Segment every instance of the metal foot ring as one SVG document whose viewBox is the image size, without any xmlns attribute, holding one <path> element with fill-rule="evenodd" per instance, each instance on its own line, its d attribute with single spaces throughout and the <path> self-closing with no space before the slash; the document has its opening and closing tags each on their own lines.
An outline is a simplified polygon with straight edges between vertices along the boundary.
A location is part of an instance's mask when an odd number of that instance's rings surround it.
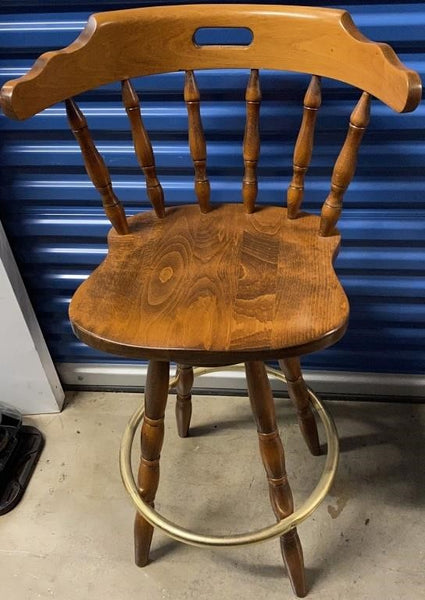
<svg viewBox="0 0 425 600">
<path fill-rule="evenodd" d="M 289 516 L 274 524 L 253 532 L 223 536 L 203 535 L 181 527 L 162 516 L 143 500 L 139 492 L 131 467 L 131 450 L 136 430 L 144 415 L 144 410 L 143 406 L 138 409 L 130 419 L 125 429 L 120 448 L 120 466 L 121 476 L 125 487 L 138 511 L 151 525 L 160 529 L 169 536 L 180 542 L 196 546 L 237 546 L 262 542 L 281 535 L 296 527 L 313 513 L 326 496 L 331 486 L 336 473 L 339 455 L 339 448 L 338 437 L 334 421 L 312 390 L 308 388 L 310 402 L 323 423 L 327 442 L 327 456 L 322 474 L 314 490 L 304 503 Z M 243 365 L 234 365 L 226 368 L 220 367 L 199 367 L 194 369 L 195 376 L 200 376 L 210 372 L 229 370 L 240 371 L 244 369 Z M 286 382 L 286 378 L 280 371 L 267 367 L 267 372 L 278 379 Z M 177 379 L 170 380 L 170 389 L 175 386 Z"/>
</svg>

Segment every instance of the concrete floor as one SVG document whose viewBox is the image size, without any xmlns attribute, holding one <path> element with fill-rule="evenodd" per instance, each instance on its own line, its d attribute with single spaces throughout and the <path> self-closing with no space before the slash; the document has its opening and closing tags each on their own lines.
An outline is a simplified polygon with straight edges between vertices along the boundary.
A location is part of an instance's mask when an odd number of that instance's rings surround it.
<svg viewBox="0 0 425 600">
<path fill-rule="evenodd" d="M 59 415 L 28 418 L 27 422 L 39 426 L 46 438 L 46 446 L 29 487 L 20 505 L 7 515 L 0 517 L 0 587 L 2 600 L 30 600 L 41 598 L 66 600 L 267 599 L 293 598 L 281 561 L 278 542 L 274 540 L 251 547 L 209 550 L 187 547 L 155 532 L 150 565 L 140 570 L 132 563 L 132 536 L 133 508 L 123 489 L 118 470 L 119 439 L 128 418 L 140 400 L 137 394 L 79 393 L 70 395 L 67 408 Z M 331 409 L 340 432 L 342 453 L 338 475 L 330 496 L 299 530 L 304 549 L 311 599 L 335 600 L 424 598 L 425 483 L 424 470 L 425 405 L 331 402 Z M 175 432 L 173 396 L 169 403 L 157 508 L 165 515 L 186 526 L 208 532 L 222 533 L 249 530 L 273 521 L 247 398 L 207 397 L 194 398 L 192 437 L 181 441 Z M 307 496 L 319 476 L 324 459 L 310 457 L 300 437 L 292 408 L 287 400 L 278 400 L 278 413 L 287 452 L 288 471 L 297 504 Z"/>
</svg>

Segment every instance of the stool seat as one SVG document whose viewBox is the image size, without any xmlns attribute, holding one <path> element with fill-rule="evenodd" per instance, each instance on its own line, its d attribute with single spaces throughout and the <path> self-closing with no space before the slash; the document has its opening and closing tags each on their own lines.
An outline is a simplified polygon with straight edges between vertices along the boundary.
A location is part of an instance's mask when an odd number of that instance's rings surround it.
<svg viewBox="0 0 425 600">
<path fill-rule="evenodd" d="M 346 327 L 349 309 L 347 298 L 334 272 L 332 262 L 338 250 L 340 237 L 337 232 L 328 237 L 318 236 L 319 217 L 301 212 L 297 219 L 288 219 L 286 208 L 271 206 L 260 207 L 252 214 L 247 214 L 241 204 L 222 204 L 203 215 L 195 204 L 167 208 L 165 219 L 158 219 L 152 211 L 128 218 L 130 234 L 122 236 L 111 230 L 108 237 L 109 253 L 103 262 L 76 291 L 70 306 L 70 318 L 75 333 L 81 340 L 98 349 L 129 357 L 185 361 L 191 364 L 220 364 L 297 355 L 330 345 L 342 336 Z"/>
</svg>

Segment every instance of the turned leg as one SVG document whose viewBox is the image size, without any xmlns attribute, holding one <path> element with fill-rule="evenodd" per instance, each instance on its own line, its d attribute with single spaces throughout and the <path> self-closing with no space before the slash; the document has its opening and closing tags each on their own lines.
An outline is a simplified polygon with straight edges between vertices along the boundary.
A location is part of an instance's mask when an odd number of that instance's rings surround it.
<svg viewBox="0 0 425 600">
<path fill-rule="evenodd" d="M 138 483 L 139 491 L 144 500 L 153 507 L 159 480 L 159 461 L 164 435 L 164 414 L 168 395 L 169 373 L 169 362 L 150 361 L 148 368 L 145 390 L 145 414 L 141 434 L 141 455 L 138 476 Z M 153 532 L 153 527 L 137 512 L 134 527 L 135 551 L 135 563 L 141 567 L 147 565 Z"/>
<path fill-rule="evenodd" d="M 177 394 L 176 406 L 175 410 L 178 433 L 181 438 L 187 437 L 189 429 L 192 411 L 191 392 L 194 380 L 193 367 L 185 365 L 177 365 L 178 381 L 176 386 Z"/>
<path fill-rule="evenodd" d="M 257 427 L 261 457 L 267 474 L 271 502 L 273 510 L 278 521 L 284 518 L 293 512 L 293 497 L 287 478 L 285 466 L 284 452 L 276 422 L 274 402 L 264 363 L 259 360 L 245 363 L 249 395 L 253 413 Z M 306 594 L 306 588 L 302 548 L 296 528 L 281 536 L 281 551 L 294 592 L 298 596 L 303 598 Z"/>
<path fill-rule="evenodd" d="M 309 396 L 306 385 L 301 372 L 300 360 L 297 356 L 292 358 L 284 359 L 279 361 L 280 367 L 286 377 L 289 395 L 296 408 L 299 426 L 305 441 L 311 453 L 316 456 L 321 454 L 320 446 L 317 428 L 313 412 L 310 405 Z"/>
</svg>

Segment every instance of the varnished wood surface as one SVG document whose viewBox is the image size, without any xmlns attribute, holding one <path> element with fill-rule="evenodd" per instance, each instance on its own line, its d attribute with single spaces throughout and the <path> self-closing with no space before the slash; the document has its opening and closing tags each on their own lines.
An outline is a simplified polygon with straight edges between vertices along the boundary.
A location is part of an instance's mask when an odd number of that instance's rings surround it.
<svg viewBox="0 0 425 600">
<path fill-rule="evenodd" d="M 115 194 L 113 190 L 108 170 L 94 143 L 85 118 L 75 101 L 71 98 L 66 100 L 66 111 L 70 127 L 80 147 L 87 173 L 102 198 L 102 202 L 105 213 L 112 224 L 118 233 L 123 234 L 128 233 L 128 226 L 124 209 Z"/>
<path fill-rule="evenodd" d="M 139 99 L 130 80 L 124 80 L 122 83 L 122 95 L 123 101 L 131 126 L 133 140 L 136 156 L 145 176 L 146 182 L 146 187 L 148 198 L 158 217 L 163 218 L 165 214 L 164 209 L 164 195 L 162 187 L 157 177 L 154 157 L 151 143 L 143 122 L 141 114 Z"/>
<path fill-rule="evenodd" d="M 289 395 L 296 408 L 298 421 L 300 428 L 302 434 L 311 453 L 316 456 L 321 453 L 317 427 L 312 409 L 311 409 L 307 387 L 303 378 L 300 365 L 300 361 L 298 357 L 293 357 L 279 360 L 280 367 L 285 375 L 287 382 L 287 386 Z"/>
<path fill-rule="evenodd" d="M 109 253 L 106 259 L 78 289 L 70 305 L 70 318 L 75 332 L 81 340 L 98 349 L 129 357 L 171 359 L 184 364 L 225 364 L 255 357 L 264 359 L 292 356 L 330 345 L 344 334 L 348 317 L 348 302 L 331 264 L 339 246 L 340 236 L 322 237 L 318 235 L 319 217 L 302 213 L 297 220 L 288 220 L 285 208 L 268 206 L 260 208 L 253 214 L 245 214 L 242 204 L 217 206 L 209 214 L 202 214 L 196 205 L 167 208 L 164 220 L 148 213 L 129 218 L 130 235 L 119 236 L 112 230 L 109 235 Z"/>
<path fill-rule="evenodd" d="M 164 414 L 168 396 L 169 374 L 169 362 L 150 361 L 148 368 L 145 393 L 145 414 L 141 432 L 141 455 L 138 476 L 138 485 L 139 491 L 144 500 L 154 507 L 154 501 L 159 482 L 159 462 L 164 436 Z M 153 528 L 140 514 L 136 513 L 134 528 L 135 554 L 135 561 L 138 566 L 142 567 L 146 565 L 148 561 L 153 532 Z"/>
<path fill-rule="evenodd" d="M 254 69 L 251 72 L 246 91 L 246 121 L 243 144 L 244 176 L 243 175 L 242 195 L 245 208 L 248 213 L 254 212 L 258 190 L 257 171 L 257 166 L 260 150 L 259 110 L 260 112 L 261 93 L 259 75 L 258 70 Z"/>
<path fill-rule="evenodd" d="M 203 5 L 161 6 L 99 13 L 91 16 L 86 27 L 74 43 L 61 50 L 48 52 L 41 56 L 29 73 L 17 80 L 7 82 L 2 89 L 1 104 L 4 111 L 10 118 L 25 119 L 62 100 L 111 82 L 150 74 L 183 70 L 230 68 L 245 68 L 287 70 L 334 78 L 366 91 L 399 112 L 413 110 L 421 100 L 421 82 L 417 73 L 405 67 L 388 45 L 372 42 L 360 34 L 347 11 L 295 6 L 233 5 Z M 247 46 L 197 46 L 192 39 L 198 27 L 247 27 L 253 31 L 253 42 Z"/>
<path fill-rule="evenodd" d="M 200 94 L 193 71 L 187 71 L 185 76 L 184 95 L 184 99 L 187 107 L 188 117 L 188 130 L 189 146 L 195 170 L 195 191 L 202 212 L 207 213 L 210 209 L 210 186 L 206 170 L 206 161 L 207 155 L 205 138 L 202 123 L 200 111 Z"/>
<path fill-rule="evenodd" d="M 351 114 L 347 136 L 335 164 L 332 175 L 330 192 L 323 205 L 321 213 L 320 235 L 325 236 L 331 235 L 342 211 L 343 200 L 344 194 L 348 187 L 354 175 L 357 163 L 357 157 L 360 145 L 365 131 L 369 123 L 370 117 L 370 95 L 364 91 L 362 96 Z"/>
<path fill-rule="evenodd" d="M 182 438 L 187 437 L 189 431 L 192 409 L 191 392 L 194 380 L 194 376 L 193 367 L 188 365 L 178 365 L 178 381 L 176 387 L 177 394 L 176 401 L 176 406 L 175 410 L 178 434 Z"/>
<path fill-rule="evenodd" d="M 257 427 L 261 457 L 266 471 L 269 487 L 269 494 L 274 513 L 278 521 L 282 520 L 293 512 L 294 508 L 293 498 L 286 471 L 284 450 L 277 426 L 273 396 L 264 363 L 260 361 L 252 361 L 245 364 L 249 396 L 253 414 Z M 298 597 L 303 597 L 307 594 L 304 567 L 303 553 L 297 530 L 293 529 L 281 537 L 281 551 L 293 589 Z"/>
<path fill-rule="evenodd" d="M 318 110 L 321 104 L 321 82 L 319 77 L 313 75 L 310 83 L 304 98 L 304 105 L 302 122 L 295 146 L 293 160 L 293 176 L 287 192 L 287 205 L 289 218 L 296 218 L 300 209 L 302 203 L 304 192 L 304 179 L 310 163 L 313 149 L 315 125 Z"/>
</svg>

